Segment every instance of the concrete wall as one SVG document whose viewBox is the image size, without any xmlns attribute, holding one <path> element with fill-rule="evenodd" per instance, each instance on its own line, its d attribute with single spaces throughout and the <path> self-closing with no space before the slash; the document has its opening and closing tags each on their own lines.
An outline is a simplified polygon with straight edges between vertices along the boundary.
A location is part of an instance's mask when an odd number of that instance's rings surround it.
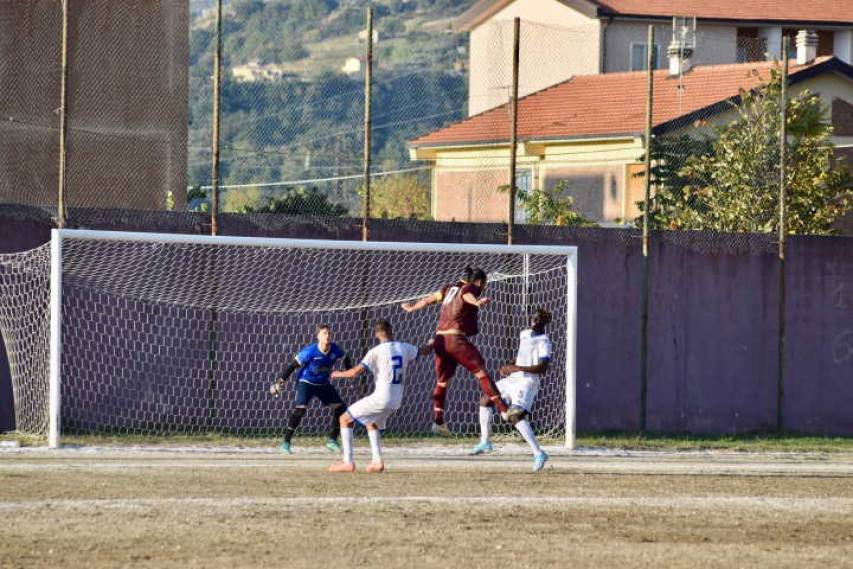
<svg viewBox="0 0 853 569">
<path fill-rule="evenodd" d="M 822 435 L 851 435 L 853 429 L 853 315 L 853 238 L 839 238 L 791 237 L 787 254 L 785 313 L 785 352 L 784 415 L 785 427 L 791 431 Z"/>
<path fill-rule="evenodd" d="M 523 96 L 562 81 L 576 74 L 594 74 L 600 72 L 600 23 L 554 0 L 517 0 L 496 14 L 485 23 L 471 31 L 469 43 L 469 116 L 506 103 L 509 99 L 512 76 L 513 18 L 521 17 L 519 95 Z"/>
<path fill-rule="evenodd" d="M 778 265 L 772 245 L 773 237 L 764 235 L 718 236 L 695 232 L 666 232 L 656 235 L 650 252 L 649 350 L 648 387 L 648 429 L 659 432 L 736 433 L 774 430 L 776 423 L 776 396 L 778 352 Z"/>
<path fill-rule="evenodd" d="M 188 2 L 106 2 L 95 0 L 70 0 L 69 42 L 67 206 L 130 207 L 145 209 L 165 209 L 167 192 L 172 192 L 176 209 L 184 205 L 186 192 L 188 18 Z M 0 202 L 47 206 L 56 206 L 58 163 L 58 116 L 60 81 L 61 3 L 51 0 L 27 2 L 0 2 L 0 114 Z"/>
<path fill-rule="evenodd" d="M 620 165 L 609 166 L 603 165 L 595 167 L 551 168 L 545 170 L 543 184 L 545 190 L 552 191 L 561 184 L 566 189 L 560 194 L 572 197 L 575 210 L 589 219 L 607 221 L 611 221 L 622 216 L 622 199 L 624 192 L 625 171 L 624 166 Z"/>
<path fill-rule="evenodd" d="M 496 222 L 507 219 L 508 212 L 508 194 L 500 192 L 498 188 L 509 183 L 508 169 L 504 167 L 466 171 L 437 171 L 434 178 L 434 218 L 438 221 L 457 221 Z"/>
<path fill-rule="evenodd" d="M 518 169 L 531 171 L 532 188 L 551 189 L 563 180 L 567 183 L 565 195 L 572 197 L 578 210 L 592 220 L 610 222 L 631 216 L 637 211 L 633 203 L 637 182 L 631 177 L 632 169 L 643 151 L 641 139 L 628 138 L 615 140 L 592 140 L 546 143 L 529 142 L 519 146 Z M 440 221 L 498 222 L 506 219 L 507 195 L 497 191 L 498 187 L 508 183 L 509 149 L 508 145 L 483 148 L 440 149 L 436 153 L 436 166 L 433 181 L 433 217 Z"/>
<path fill-rule="evenodd" d="M 630 71 L 631 44 L 647 44 L 648 26 L 651 22 L 635 22 L 615 21 L 606 27 L 604 34 L 605 51 L 604 56 L 604 72 Z M 736 62 L 737 27 L 731 26 L 701 25 L 697 25 L 696 51 L 692 60 L 695 65 L 723 64 Z M 667 49 L 672 39 L 672 23 L 655 24 L 655 44 L 660 47 L 660 58 L 657 68 L 666 68 L 668 64 Z"/>
</svg>

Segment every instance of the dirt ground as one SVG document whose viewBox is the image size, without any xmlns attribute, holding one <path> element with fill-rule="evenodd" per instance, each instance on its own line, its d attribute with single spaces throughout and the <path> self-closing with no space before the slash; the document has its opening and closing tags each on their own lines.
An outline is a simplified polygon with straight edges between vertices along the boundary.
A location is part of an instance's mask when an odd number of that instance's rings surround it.
<svg viewBox="0 0 853 569">
<path fill-rule="evenodd" d="M 287 458 L 265 450 L 93 449 L 87 448 L 50 451 L 27 448 L 0 452 L 0 567 L 315 567 L 552 567 L 853 567 L 853 454 L 656 453 L 565 453 L 555 449 L 549 468 L 538 474 L 529 473 L 530 461 L 521 448 L 508 447 L 488 458 L 468 458 L 461 448 L 390 448 L 387 455 L 388 471 L 382 475 L 325 473 L 332 457 L 312 448 Z"/>
</svg>

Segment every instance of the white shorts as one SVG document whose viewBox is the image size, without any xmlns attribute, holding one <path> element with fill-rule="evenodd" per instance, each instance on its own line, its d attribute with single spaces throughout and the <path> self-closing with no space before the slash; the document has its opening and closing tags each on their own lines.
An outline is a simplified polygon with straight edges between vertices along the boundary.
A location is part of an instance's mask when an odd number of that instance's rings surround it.
<svg viewBox="0 0 853 569">
<path fill-rule="evenodd" d="M 357 401 L 348 407 L 347 412 L 355 421 L 365 426 L 374 422 L 380 430 L 385 430 L 387 420 L 400 406 L 395 406 L 386 399 L 377 397 L 371 395 Z"/>
<path fill-rule="evenodd" d="M 509 376 L 497 382 L 496 385 L 499 390 L 501 397 L 512 406 L 520 407 L 531 414 L 534 401 L 538 392 L 538 382 L 522 377 Z"/>
</svg>

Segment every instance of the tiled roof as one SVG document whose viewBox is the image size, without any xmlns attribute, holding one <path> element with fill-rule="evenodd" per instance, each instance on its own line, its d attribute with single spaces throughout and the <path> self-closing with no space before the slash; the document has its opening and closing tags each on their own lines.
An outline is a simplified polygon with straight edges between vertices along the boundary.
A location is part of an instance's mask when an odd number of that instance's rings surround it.
<svg viewBox="0 0 853 569">
<path fill-rule="evenodd" d="M 612 16 L 669 18 L 675 16 L 695 16 L 700 19 L 757 22 L 807 22 L 851 25 L 853 21 L 853 0 L 553 0 L 566 5 L 591 18 Z M 457 19 L 457 26 L 463 30 L 469 30 L 485 22 L 515 0 L 479 0 Z"/>
<path fill-rule="evenodd" d="M 677 15 L 693 16 L 710 19 L 774 21 L 808 21 L 853 23 L 853 1 L 848 0 L 663 0 L 589 0 L 599 6 L 606 12 L 623 15 L 662 16 L 670 17 Z"/>
<path fill-rule="evenodd" d="M 519 99 L 518 140 L 546 140 L 638 134 L 645 131 L 645 106 L 648 75 L 643 71 L 579 76 Z M 738 96 L 741 89 L 750 90 L 769 80 L 773 62 L 754 63 L 696 67 L 681 78 L 669 76 L 667 69 L 654 72 L 654 124 L 657 131 L 692 122 L 701 116 L 710 116 L 726 109 L 726 101 Z M 502 105 L 428 134 L 410 142 L 412 147 L 421 147 L 506 142 L 510 137 L 511 121 L 508 105 Z M 839 71 L 853 79 L 853 68 L 835 58 L 823 57 L 808 65 L 799 66 L 791 62 L 789 71 L 791 83 L 828 71 Z"/>
</svg>

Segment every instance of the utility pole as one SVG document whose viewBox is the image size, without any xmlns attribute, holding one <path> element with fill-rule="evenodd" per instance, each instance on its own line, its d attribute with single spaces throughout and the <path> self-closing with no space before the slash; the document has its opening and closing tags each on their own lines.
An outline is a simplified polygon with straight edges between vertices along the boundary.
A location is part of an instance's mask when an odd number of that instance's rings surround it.
<svg viewBox="0 0 853 569">
<path fill-rule="evenodd" d="M 363 158 L 364 178 L 363 216 L 362 225 L 362 240 L 366 242 L 369 238 L 369 224 L 371 205 L 371 180 L 370 176 L 371 164 L 372 92 L 373 37 L 373 13 L 372 6 L 368 4 L 366 19 L 366 30 L 367 34 L 366 41 L 365 69 L 364 84 L 364 154 Z"/>
<path fill-rule="evenodd" d="M 510 100 L 511 116 L 510 167 L 509 177 L 510 189 L 509 194 L 507 244 L 511 245 L 514 241 L 515 209 L 516 195 L 517 188 L 516 183 L 517 159 L 518 131 L 518 102 L 519 80 L 520 48 L 520 18 L 516 17 L 513 22 L 514 29 L 513 34 L 512 79 L 511 96 Z"/>
<path fill-rule="evenodd" d="M 69 0 L 62 0 L 61 64 L 60 109 L 59 169 L 58 174 L 57 213 L 56 223 L 58 228 L 63 229 L 66 224 L 66 170 L 67 148 L 67 110 L 68 88 L 68 49 L 69 43 L 68 38 L 69 16 Z"/>
<path fill-rule="evenodd" d="M 219 230 L 218 224 L 219 200 L 220 156 L 220 127 L 221 71 L 222 31 L 222 0 L 217 0 L 216 13 L 216 34 L 214 60 L 213 89 L 212 160 L 211 189 L 211 235 L 217 235 Z"/>
<path fill-rule="evenodd" d="M 649 215 L 651 191 L 651 158 L 653 147 L 652 135 L 653 127 L 654 79 L 654 47 L 655 33 L 653 25 L 648 25 L 647 52 L 647 89 L 645 143 L 645 178 L 642 244 L 643 262 L 642 303 L 641 318 L 641 340 L 640 359 L 641 371 L 640 394 L 640 431 L 645 433 L 647 426 L 648 361 L 648 331 L 650 284 L 649 249 Z"/>
</svg>

